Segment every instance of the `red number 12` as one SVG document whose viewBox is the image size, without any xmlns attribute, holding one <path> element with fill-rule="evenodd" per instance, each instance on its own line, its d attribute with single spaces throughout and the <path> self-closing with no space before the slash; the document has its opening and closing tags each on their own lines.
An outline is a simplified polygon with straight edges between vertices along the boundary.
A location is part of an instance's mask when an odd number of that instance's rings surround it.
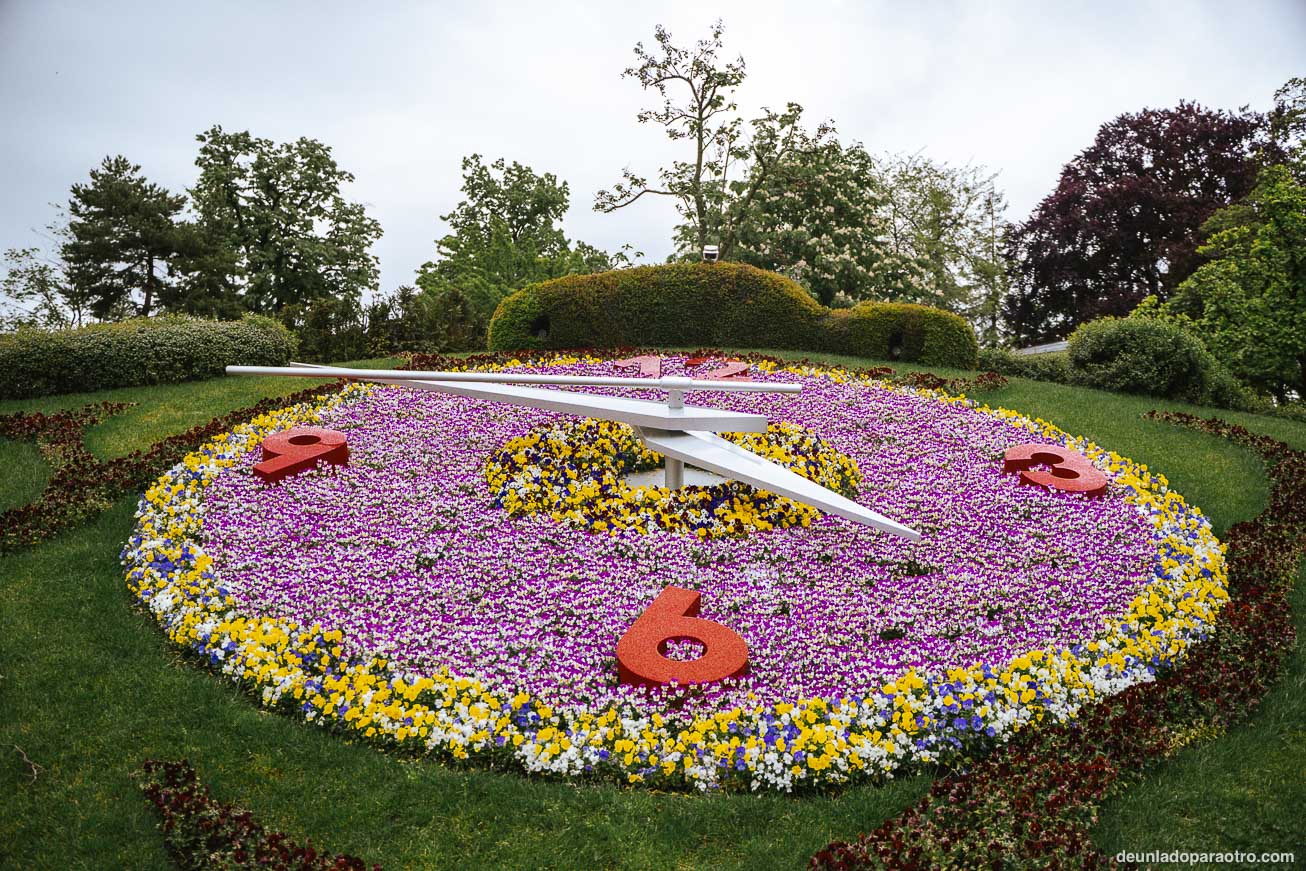
<svg viewBox="0 0 1306 871">
<path fill-rule="evenodd" d="M 741 376 L 749 371 L 750 364 L 740 361 L 726 361 L 722 367 L 703 374 L 703 378 L 713 380 L 751 381 L 752 379 Z M 697 357 L 686 360 L 686 366 L 697 366 L 709 362 L 708 358 Z"/>
</svg>

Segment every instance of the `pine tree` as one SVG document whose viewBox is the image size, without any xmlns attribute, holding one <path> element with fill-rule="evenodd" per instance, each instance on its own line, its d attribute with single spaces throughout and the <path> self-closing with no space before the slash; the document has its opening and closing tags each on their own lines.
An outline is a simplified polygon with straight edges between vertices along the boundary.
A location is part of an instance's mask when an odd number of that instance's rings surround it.
<svg viewBox="0 0 1306 871">
<path fill-rule="evenodd" d="M 105 158 L 98 169 L 91 170 L 89 183 L 73 184 L 68 205 L 67 239 L 60 248 L 72 286 L 91 300 L 90 309 L 97 318 L 111 318 L 131 310 L 143 316 L 150 316 L 167 284 L 168 265 L 177 252 L 178 237 L 177 219 L 186 199 L 144 179 L 140 167 L 121 155 Z"/>
</svg>

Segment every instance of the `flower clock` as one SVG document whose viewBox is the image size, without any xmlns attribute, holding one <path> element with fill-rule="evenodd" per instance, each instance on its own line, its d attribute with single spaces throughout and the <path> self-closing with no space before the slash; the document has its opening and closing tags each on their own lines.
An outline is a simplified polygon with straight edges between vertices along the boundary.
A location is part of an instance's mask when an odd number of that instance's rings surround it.
<svg viewBox="0 0 1306 871">
<path fill-rule="evenodd" d="M 766 425 L 719 439 L 880 519 L 873 525 L 731 478 L 687 475 L 683 486 L 665 486 L 675 442 L 626 423 L 391 384 L 360 384 L 257 418 L 213 440 L 158 480 L 141 499 L 136 530 L 122 553 L 129 586 L 175 641 L 255 691 L 264 704 L 377 745 L 541 773 L 696 789 L 790 790 L 888 777 L 920 762 L 962 762 L 1022 729 L 1073 717 L 1085 703 L 1148 680 L 1208 634 L 1227 595 L 1223 554 L 1206 518 L 1149 469 L 1046 423 L 938 391 L 898 387 L 842 369 L 766 361 L 717 368 L 730 377 L 802 392 L 693 391 L 722 413 L 765 416 Z M 559 356 L 479 359 L 479 371 L 589 377 L 693 375 L 708 363 L 677 356 L 628 360 Z M 629 396 L 622 388 L 598 386 L 595 394 Z"/>
</svg>

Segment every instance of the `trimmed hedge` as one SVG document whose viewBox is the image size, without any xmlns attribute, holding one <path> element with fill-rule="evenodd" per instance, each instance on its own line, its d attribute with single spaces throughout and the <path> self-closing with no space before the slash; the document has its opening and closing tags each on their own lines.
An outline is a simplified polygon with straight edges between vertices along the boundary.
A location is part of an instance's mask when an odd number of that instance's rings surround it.
<svg viewBox="0 0 1306 871">
<path fill-rule="evenodd" d="M 850 310 L 827 310 L 794 282 L 778 274 L 735 263 L 652 266 L 565 277 L 525 287 L 501 301 L 490 324 L 488 346 L 491 351 L 638 346 L 724 346 L 808 350 L 975 369 L 978 344 L 967 321 L 954 314 L 918 305 L 864 302 Z"/>
<path fill-rule="evenodd" d="M 832 339 L 833 345 L 819 350 L 836 351 L 874 359 L 912 362 L 973 370 L 977 365 L 978 343 L 973 329 L 967 321 L 955 314 L 922 305 L 880 302 L 862 302 L 850 310 L 832 310 L 825 320 L 826 335 L 837 337 L 840 331 L 846 331 L 846 337 Z"/>
<path fill-rule="evenodd" d="M 285 365 L 295 352 L 295 339 L 285 327 L 270 318 L 248 315 L 240 321 L 214 321 L 175 316 L 141 318 L 62 331 L 23 330 L 0 337 L 0 399 L 21 399 L 55 394 L 204 379 L 221 375 L 226 365 Z"/>
<path fill-rule="evenodd" d="M 1071 374 L 1068 354 L 1064 351 L 1043 353 L 1032 355 L 1020 355 L 1003 348 L 986 348 L 979 351 L 979 368 L 1009 376 L 1025 378 L 1033 380 L 1067 384 L 1071 383 Z"/>
<path fill-rule="evenodd" d="M 1106 317 L 1081 325 L 1069 337 L 1070 383 L 1107 390 L 1148 395 L 1226 408 L 1249 408 L 1254 400 L 1222 364 L 1209 353 L 1200 340 L 1173 323 L 1151 318 L 1122 318 Z"/>
</svg>

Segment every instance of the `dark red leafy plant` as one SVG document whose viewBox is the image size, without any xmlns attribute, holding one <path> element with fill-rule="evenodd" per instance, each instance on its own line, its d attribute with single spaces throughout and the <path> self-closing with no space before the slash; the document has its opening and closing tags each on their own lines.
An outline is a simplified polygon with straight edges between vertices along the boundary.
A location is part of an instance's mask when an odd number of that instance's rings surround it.
<svg viewBox="0 0 1306 871">
<path fill-rule="evenodd" d="M 309 842 L 299 845 L 280 832 L 269 832 L 248 813 L 232 805 L 215 801 L 186 760 L 175 762 L 147 760 L 141 770 L 141 788 L 161 817 L 160 825 L 168 851 L 180 868 L 196 871 L 211 869 L 295 869 L 299 871 L 365 871 L 369 868 L 379 870 L 380 864 L 369 865 L 355 856 L 320 854 Z"/>
<path fill-rule="evenodd" d="M 1122 114 L 1100 128 L 1092 144 L 1064 166 L 1056 187 L 1010 235 L 1007 253 L 1012 262 L 1012 289 L 1004 303 L 1004 313 L 1022 344 L 1064 338 L 1076 325 L 1107 315 L 1125 316 L 1149 293 L 1164 299 L 1199 265 L 1197 250 L 1201 226 L 1215 211 L 1250 193 L 1263 158 L 1271 161 L 1282 152 L 1270 141 L 1264 116 L 1251 112 L 1229 113 L 1182 101 L 1177 107 Z"/>
</svg>

